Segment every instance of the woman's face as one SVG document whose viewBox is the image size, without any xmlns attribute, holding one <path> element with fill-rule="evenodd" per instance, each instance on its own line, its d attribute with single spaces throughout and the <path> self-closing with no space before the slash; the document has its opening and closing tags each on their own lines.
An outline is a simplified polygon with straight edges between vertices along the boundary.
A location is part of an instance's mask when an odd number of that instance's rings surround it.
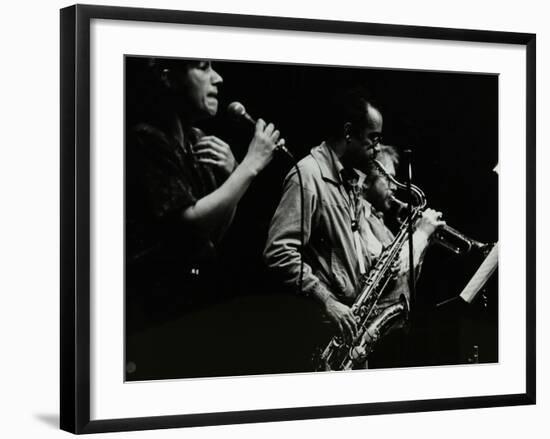
<svg viewBox="0 0 550 439">
<path fill-rule="evenodd" d="M 180 74 L 176 74 L 175 83 L 176 88 L 181 92 L 182 99 L 184 99 L 187 112 L 194 120 L 215 116 L 218 110 L 218 87 L 222 84 L 223 79 L 213 68 L 210 61 L 199 61 L 190 65 L 185 71 Z"/>
</svg>

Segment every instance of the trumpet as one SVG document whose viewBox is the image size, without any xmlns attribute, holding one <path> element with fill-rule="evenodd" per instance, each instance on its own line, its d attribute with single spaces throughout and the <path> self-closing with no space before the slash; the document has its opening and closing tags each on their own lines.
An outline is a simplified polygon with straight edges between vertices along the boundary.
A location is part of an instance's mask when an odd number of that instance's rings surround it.
<svg viewBox="0 0 550 439">
<path fill-rule="evenodd" d="M 432 236 L 432 241 L 458 255 L 462 255 L 468 253 L 472 250 L 478 250 L 484 253 L 490 249 L 491 244 L 478 241 L 471 238 L 465 235 L 456 229 L 447 225 L 438 228 Z M 406 189 L 407 186 L 394 178 L 385 168 L 380 161 L 375 159 L 373 162 L 380 172 L 399 189 Z M 415 208 L 425 209 L 427 204 L 424 192 L 417 186 L 411 184 L 411 191 L 416 201 L 417 205 Z M 401 223 L 407 219 L 400 214 L 407 211 L 408 204 L 392 196 L 390 201 L 396 206 L 398 219 L 402 217 Z"/>
<path fill-rule="evenodd" d="M 445 248 L 458 255 L 469 253 L 472 249 L 477 250 L 485 251 L 490 244 L 484 243 L 473 239 L 465 235 L 456 229 L 447 225 L 445 225 L 438 228 L 434 233 L 431 238 L 433 242 Z M 394 205 L 396 205 L 398 212 L 406 211 L 408 204 L 392 196 L 391 200 Z"/>
</svg>

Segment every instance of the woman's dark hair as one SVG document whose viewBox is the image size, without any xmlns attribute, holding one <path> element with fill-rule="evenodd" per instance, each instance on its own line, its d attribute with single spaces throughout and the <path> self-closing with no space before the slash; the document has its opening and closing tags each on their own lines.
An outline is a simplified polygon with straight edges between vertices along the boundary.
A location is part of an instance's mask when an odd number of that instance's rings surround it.
<svg viewBox="0 0 550 439">
<path fill-rule="evenodd" d="M 174 111 L 174 106 L 177 102 L 177 98 L 166 85 L 162 78 L 164 69 L 169 69 L 173 71 L 184 72 L 201 61 L 192 59 L 137 57 L 126 57 L 126 121 L 129 126 L 145 121 L 157 125 L 162 125 L 167 115 Z"/>
</svg>

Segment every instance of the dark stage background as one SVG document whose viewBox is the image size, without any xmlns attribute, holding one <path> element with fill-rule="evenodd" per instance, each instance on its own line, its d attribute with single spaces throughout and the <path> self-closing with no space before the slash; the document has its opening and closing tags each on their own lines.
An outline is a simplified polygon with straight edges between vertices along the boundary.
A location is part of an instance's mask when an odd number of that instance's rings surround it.
<svg viewBox="0 0 550 439">
<path fill-rule="evenodd" d="M 299 159 L 323 140 L 323 118 L 329 96 L 336 90 L 354 86 L 366 86 L 384 116 L 383 143 L 413 150 L 413 182 L 425 191 L 429 207 L 441 210 L 447 223 L 470 237 L 486 242 L 498 241 L 498 176 L 492 171 L 498 161 L 498 77 L 494 75 L 386 70 L 362 68 L 268 64 L 216 61 L 213 66 L 225 80 L 219 91 L 220 109 L 216 117 L 200 126 L 206 133 L 216 135 L 230 144 L 238 161 L 244 156 L 251 134 L 251 127 L 231 121 L 224 110 L 231 101 L 241 101 L 252 116 L 274 122 L 285 138 L 288 149 Z M 224 322 L 224 334 L 210 333 L 197 334 L 207 349 L 218 351 L 217 362 L 197 375 L 211 376 L 302 371 L 311 352 L 305 352 L 301 340 L 305 338 L 317 311 L 310 302 L 283 291 L 265 269 L 261 257 L 271 217 L 279 201 L 283 179 L 292 165 L 286 157 L 280 156 L 256 179 L 240 204 L 233 224 L 221 246 L 225 289 L 208 316 Z M 418 284 L 411 342 L 413 357 L 407 366 L 466 363 L 477 345 L 480 363 L 498 361 L 498 290 L 495 273 L 486 291 L 486 300 L 479 299 L 464 309 L 451 306 L 435 308 L 436 304 L 459 294 L 481 261 L 480 255 L 457 256 L 439 247 L 431 247 L 426 256 Z M 137 365 L 127 379 L 169 378 L 181 376 L 175 363 L 159 360 L 140 368 L 140 364 L 151 363 L 156 351 L 149 337 L 128 341 L 127 350 Z M 126 112 L 128 125 L 139 120 L 139 99 L 146 86 L 138 72 L 144 60 L 127 57 L 126 76 Z M 181 359 L 185 362 L 185 347 L 181 346 Z"/>
</svg>

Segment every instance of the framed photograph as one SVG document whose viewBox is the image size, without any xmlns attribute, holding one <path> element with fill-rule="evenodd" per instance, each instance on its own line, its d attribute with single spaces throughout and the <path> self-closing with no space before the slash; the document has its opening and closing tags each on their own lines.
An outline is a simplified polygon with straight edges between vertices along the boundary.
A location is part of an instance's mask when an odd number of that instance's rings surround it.
<svg viewBox="0 0 550 439">
<path fill-rule="evenodd" d="M 535 404 L 535 34 L 210 13 L 76 5 L 61 10 L 61 428 L 73 434 L 531 404 Z"/>
</svg>

